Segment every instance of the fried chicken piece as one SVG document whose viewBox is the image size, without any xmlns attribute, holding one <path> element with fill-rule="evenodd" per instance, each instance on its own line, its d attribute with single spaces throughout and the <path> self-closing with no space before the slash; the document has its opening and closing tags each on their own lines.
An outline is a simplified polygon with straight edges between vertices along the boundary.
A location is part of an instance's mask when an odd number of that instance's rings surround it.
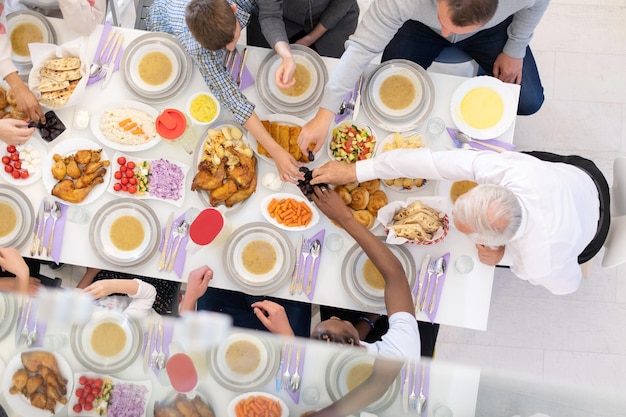
<svg viewBox="0 0 626 417">
<path fill-rule="evenodd" d="M 200 417 L 195 408 L 189 399 L 185 395 L 179 394 L 176 398 L 175 402 L 175 406 L 178 411 L 185 417 Z"/>
<path fill-rule="evenodd" d="M 197 189 L 206 190 L 214 190 L 222 185 L 224 180 L 226 171 L 225 166 L 225 162 L 223 161 L 217 166 L 209 160 L 203 160 L 198 166 L 198 171 L 193 180 L 191 187 L 193 192 Z"/>
<path fill-rule="evenodd" d="M 48 368 L 57 375 L 61 375 L 54 354 L 44 351 L 31 351 L 29 352 L 23 352 L 21 355 L 21 359 L 22 363 L 27 370 L 32 373 L 39 372 L 42 365 Z"/>
<path fill-rule="evenodd" d="M 223 185 L 211 191 L 210 192 L 210 198 L 209 198 L 211 206 L 215 206 L 223 202 L 233 194 L 237 191 L 237 187 L 236 183 L 232 180 L 228 179 Z"/>
<path fill-rule="evenodd" d="M 67 159 L 66 166 L 67 175 L 74 179 L 75 179 L 79 178 L 82 174 L 82 173 L 74 157 L 69 157 L 65 159 Z"/>
<path fill-rule="evenodd" d="M 184 417 L 178 410 L 172 407 L 167 407 L 155 405 L 154 408 L 154 417 Z"/>
<path fill-rule="evenodd" d="M 235 204 L 239 202 L 243 201 L 248 198 L 251 194 L 255 192 L 257 184 L 257 179 L 256 175 L 254 175 L 251 182 L 247 188 L 240 189 L 227 198 L 225 202 L 226 207 L 231 207 Z"/>
<path fill-rule="evenodd" d="M 69 179 L 65 179 L 58 182 L 52 189 L 52 195 L 53 195 L 65 201 L 72 203 L 80 203 L 86 198 L 93 188 L 94 186 L 103 182 L 103 177 L 100 176 L 96 178 L 87 186 L 83 188 L 77 189 L 73 181 Z"/>
<path fill-rule="evenodd" d="M 31 396 L 29 398 L 31 405 L 37 408 L 44 410 L 48 410 L 54 413 L 54 410 L 56 403 L 53 406 L 48 400 L 45 394 L 40 392 L 36 392 Z"/>
<path fill-rule="evenodd" d="M 215 415 L 209 406 L 205 403 L 197 396 L 196 395 L 191 401 L 194 406 L 200 417 L 215 417 Z"/>
<path fill-rule="evenodd" d="M 229 178 L 232 178 L 240 189 L 247 188 L 250 184 L 253 177 L 256 177 L 256 157 L 247 157 L 246 155 L 232 148 L 228 150 L 239 159 L 239 164 L 229 168 Z"/>
<path fill-rule="evenodd" d="M 25 388 L 24 394 L 28 397 L 29 397 L 34 393 L 44 384 L 44 380 L 42 376 L 38 374 L 34 374 L 36 375 L 30 376 L 28 377 Z"/>
<path fill-rule="evenodd" d="M 80 189 L 84 188 L 88 186 L 95 181 L 96 178 L 105 176 L 106 171 L 106 167 L 100 167 L 94 172 L 89 174 L 85 174 L 76 180 L 75 185 L 75 189 Z"/>
<path fill-rule="evenodd" d="M 106 160 L 103 161 L 91 162 L 90 162 L 86 164 L 83 168 L 83 174 L 91 174 L 95 172 L 100 168 L 103 167 L 107 167 L 110 165 L 110 161 Z"/>
<path fill-rule="evenodd" d="M 59 392 L 64 396 L 67 392 L 66 385 L 68 380 L 61 375 L 56 373 L 46 366 L 42 366 L 40 372 L 44 378 L 45 382 L 59 387 Z"/>
<path fill-rule="evenodd" d="M 25 368 L 24 370 L 23 368 L 15 372 L 15 373 L 12 378 L 12 381 L 13 385 L 11 389 L 15 388 L 15 393 L 20 392 L 23 390 L 26 385 L 28 377 L 28 373 Z"/>
<path fill-rule="evenodd" d="M 80 150 L 75 153 L 74 158 L 78 164 L 87 164 L 91 162 L 96 162 L 100 161 L 102 149 L 97 150 Z"/>
</svg>

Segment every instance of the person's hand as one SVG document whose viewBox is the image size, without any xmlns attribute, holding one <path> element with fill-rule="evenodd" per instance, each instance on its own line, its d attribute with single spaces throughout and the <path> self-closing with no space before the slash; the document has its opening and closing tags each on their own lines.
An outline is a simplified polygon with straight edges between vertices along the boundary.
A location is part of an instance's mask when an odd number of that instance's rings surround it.
<svg viewBox="0 0 626 417">
<path fill-rule="evenodd" d="M 204 295 L 213 276 L 213 270 L 206 265 L 204 265 L 190 272 L 185 293 L 185 300 L 191 302 L 195 303 L 200 297 Z"/>
<path fill-rule="evenodd" d="M 117 279 L 105 279 L 94 282 L 85 288 L 84 291 L 89 294 L 95 299 L 99 299 L 114 293 L 116 292 L 115 288 Z"/>
<path fill-rule="evenodd" d="M 479 244 L 475 244 L 478 251 L 478 256 L 480 261 L 484 264 L 492 266 L 498 265 L 502 259 L 504 255 L 505 250 L 505 246 L 500 246 L 496 248 L 492 248 Z"/>
<path fill-rule="evenodd" d="M 5 80 L 11 87 L 15 94 L 16 101 L 18 110 L 27 116 L 32 121 L 43 123 L 45 122 L 45 115 L 37 99 L 28 87 L 19 77 L 16 72 L 5 77 Z"/>
<path fill-rule="evenodd" d="M 28 141 L 35 129 L 36 128 L 28 128 L 28 122 L 21 120 L 8 118 L 10 119 L 0 119 L 0 140 L 9 145 L 20 145 Z"/>
<path fill-rule="evenodd" d="M 330 219 L 341 225 L 343 221 L 354 218 L 351 211 L 346 205 L 341 197 L 335 191 L 322 186 L 315 186 L 312 198 L 317 207 Z"/>
<path fill-rule="evenodd" d="M 256 316 L 267 329 L 274 334 L 288 336 L 294 336 L 294 334 L 283 306 L 272 301 L 268 300 L 263 300 L 252 304 L 253 309 Z"/>
<path fill-rule="evenodd" d="M 356 174 L 356 168 L 355 164 L 349 164 L 337 161 L 331 161 L 326 163 L 322 166 L 313 170 L 313 178 L 311 181 L 311 185 L 322 184 L 322 183 L 326 184 L 339 185 L 351 183 L 357 181 Z"/>
<path fill-rule="evenodd" d="M 504 53 L 500 53 L 494 62 L 493 71 L 494 76 L 504 82 L 520 84 L 522 80 L 523 59 L 512 58 Z"/>
<path fill-rule="evenodd" d="M 29 277 L 28 290 L 28 294 L 32 296 L 36 295 L 39 289 L 42 285 L 39 279 L 34 277 Z"/>
<path fill-rule="evenodd" d="M 316 153 L 320 150 L 324 143 L 329 131 L 330 124 L 333 119 L 334 115 L 331 111 L 322 108 L 321 107 L 315 117 L 304 125 L 298 138 L 298 145 L 304 155 L 308 155 L 309 147 L 310 143 L 316 143 L 313 152 Z"/>
<path fill-rule="evenodd" d="M 296 80 L 293 76 L 296 68 L 296 64 L 293 57 L 290 53 L 288 56 L 282 58 L 281 63 L 277 69 L 274 75 L 276 84 L 278 88 L 289 88 L 295 84 Z"/>
<path fill-rule="evenodd" d="M 10 247 L 8 248 L 0 248 L 0 266 L 3 271 L 7 271 L 15 275 L 19 279 L 26 281 L 30 275 L 28 266 L 21 255 L 19 251 L 15 248 Z"/>
<path fill-rule="evenodd" d="M 315 42 L 315 39 L 309 34 L 308 34 L 303 37 L 295 41 L 294 43 L 297 44 L 303 45 L 309 47 Z"/>
<path fill-rule="evenodd" d="M 296 184 L 298 180 L 304 180 L 304 174 L 298 170 L 303 164 L 295 160 L 295 158 L 285 150 L 277 147 L 272 156 L 278 170 L 280 178 L 284 182 L 289 182 Z"/>
</svg>

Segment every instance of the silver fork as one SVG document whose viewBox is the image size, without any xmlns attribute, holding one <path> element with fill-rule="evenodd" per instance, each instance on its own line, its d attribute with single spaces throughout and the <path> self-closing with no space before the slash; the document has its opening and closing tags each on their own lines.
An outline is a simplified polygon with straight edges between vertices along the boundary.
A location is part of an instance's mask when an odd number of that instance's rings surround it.
<svg viewBox="0 0 626 417">
<path fill-rule="evenodd" d="M 26 343 L 27 347 L 30 347 L 36 343 L 38 339 L 37 323 L 38 319 L 38 306 L 36 306 L 35 311 L 35 313 L 33 323 L 33 330 L 29 332 L 27 336 L 26 337 Z"/>
<path fill-rule="evenodd" d="M 306 239 L 302 248 L 302 254 L 303 258 L 301 267 L 301 271 L 298 272 L 298 278 L 297 285 L 296 289 L 298 294 L 302 294 L 304 285 L 304 279 L 306 272 L 306 264 L 308 256 L 310 255 L 311 245 Z"/>
<path fill-rule="evenodd" d="M 61 214 L 61 205 L 56 201 L 52 203 L 51 214 L 53 221 L 47 247 L 46 250 L 47 256 L 51 256 L 52 246 L 56 222 L 60 218 Z"/>
<path fill-rule="evenodd" d="M 29 317 L 31 306 L 31 298 L 27 297 L 25 303 L 24 301 L 23 309 L 22 313 L 24 318 L 24 325 L 21 331 L 18 341 L 18 346 L 27 343 L 29 331 L 28 326 Z"/>
<path fill-rule="evenodd" d="M 434 260 L 430 263 L 429 263 L 427 271 L 428 271 L 426 278 L 424 280 L 424 297 L 421 302 L 420 307 L 420 311 L 423 311 L 425 307 L 429 288 L 430 285 L 431 275 L 435 273 L 435 265 L 437 260 Z"/>
<path fill-rule="evenodd" d="M 45 232 L 47 223 L 47 221 L 51 215 L 53 205 L 51 201 L 45 200 L 44 203 L 44 216 L 42 222 L 41 233 L 41 237 L 39 240 L 39 244 L 37 253 L 40 257 L 43 252 L 43 248 Z"/>
<path fill-rule="evenodd" d="M 158 343 L 155 342 L 158 340 L 155 340 L 154 346 L 152 351 L 150 355 L 150 367 L 157 366 L 157 361 L 159 354 L 157 351 L 157 347 Z M 151 325 L 153 329 L 157 329 L 157 333 L 158 332 L 158 328 L 156 323 L 153 322 Z M 156 339 L 158 338 L 159 337 L 155 338 Z"/>
<path fill-rule="evenodd" d="M 164 369 L 166 364 L 166 356 L 164 352 L 163 351 L 163 346 L 164 332 L 163 325 L 162 321 L 159 321 L 158 328 L 158 342 L 159 350 L 158 355 L 156 359 L 156 365 L 158 369 Z"/>
<path fill-rule="evenodd" d="M 173 233 L 173 237 L 177 238 L 175 247 L 170 255 L 170 259 L 166 269 L 169 273 L 173 269 L 174 265 L 181 242 L 187 234 L 189 230 L 189 224 L 183 219 L 180 224 L 176 228 Z"/>
<path fill-rule="evenodd" d="M 417 409 L 417 391 L 416 393 L 417 385 L 417 362 L 413 363 L 413 367 L 411 370 L 411 372 L 413 380 L 412 394 L 409 396 L 409 400 L 408 405 L 416 409 Z M 409 371 L 407 368 L 407 372 Z"/>
<path fill-rule="evenodd" d="M 285 356 L 285 370 L 282 376 L 283 385 L 285 386 L 289 384 L 290 384 L 291 378 L 290 370 L 291 356 L 293 352 L 293 344 L 289 344 L 286 349 Z"/>
<path fill-rule="evenodd" d="M 302 347 L 303 346 L 298 346 L 295 359 L 296 365 L 294 373 L 291 377 L 290 380 L 290 387 L 292 391 L 293 392 L 297 391 L 299 388 L 301 380 L 301 376 L 299 374 L 299 368 L 300 358 Z"/>
</svg>

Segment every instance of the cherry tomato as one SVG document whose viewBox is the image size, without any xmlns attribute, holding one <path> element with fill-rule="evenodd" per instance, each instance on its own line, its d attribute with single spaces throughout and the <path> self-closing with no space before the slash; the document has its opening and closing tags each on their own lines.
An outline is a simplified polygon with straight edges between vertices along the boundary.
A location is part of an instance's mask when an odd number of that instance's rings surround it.
<svg viewBox="0 0 626 417">
<path fill-rule="evenodd" d="M 91 394 L 95 395 L 93 396 L 98 396 L 101 392 L 101 391 L 100 387 L 94 387 L 92 390 Z"/>
<path fill-rule="evenodd" d="M 81 388 L 77 388 L 79 389 L 76 389 L 75 393 L 77 397 L 82 397 L 83 395 L 83 389 Z"/>
<path fill-rule="evenodd" d="M 91 393 L 91 387 L 92 389 L 91 385 L 87 384 L 84 387 L 83 392 L 86 396 L 87 395 Z"/>
<path fill-rule="evenodd" d="M 135 177 L 131 177 L 130 179 L 129 177 L 129 184 L 134 185 L 136 185 L 137 181 Z"/>
<path fill-rule="evenodd" d="M 11 165 L 5 165 L 4 168 L 5 172 L 9 173 L 13 172 L 13 166 Z"/>
<path fill-rule="evenodd" d="M 25 170 L 21 171 L 21 178 L 23 179 L 27 179 L 29 176 L 29 172 L 28 170 Z"/>
<path fill-rule="evenodd" d="M 122 172 L 126 172 L 127 170 L 127 169 L 126 165 L 121 165 L 119 170 Z"/>
<path fill-rule="evenodd" d="M 6 152 L 12 153 L 16 152 L 16 147 L 13 145 L 8 145 L 6 149 L 8 151 Z"/>
<path fill-rule="evenodd" d="M 13 165 L 15 169 L 21 169 L 22 163 L 19 159 L 18 161 L 15 161 Z"/>
<path fill-rule="evenodd" d="M 83 375 L 79 379 L 79 384 L 84 385 L 85 385 L 87 381 L 87 377 Z"/>
<path fill-rule="evenodd" d="M 114 174 L 114 178 L 117 179 L 121 179 L 122 177 L 122 173 L 120 171 L 116 171 Z"/>
<path fill-rule="evenodd" d="M 87 394 L 86 400 L 88 403 L 92 403 L 93 402 L 95 398 L 93 394 L 89 394 L 88 396 Z"/>
<path fill-rule="evenodd" d="M 127 185 L 129 181 L 130 180 L 126 177 L 122 177 L 124 178 L 121 178 L 121 181 L 122 185 Z"/>
<path fill-rule="evenodd" d="M 131 170 L 133 170 L 136 166 L 136 165 L 133 161 L 129 161 L 127 164 L 127 168 Z"/>
<path fill-rule="evenodd" d="M 76 414 L 77 413 L 83 412 L 82 411 L 83 408 L 81 404 L 76 404 L 73 406 L 73 410 Z"/>
<path fill-rule="evenodd" d="M 126 192 L 128 191 L 128 187 L 126 185 L 122 185 L 122 190 Z"/>
<path fill-rule="evenodd" d="M 120 191 L 122 189 L 122 185 L 119 183 L 115 183 L 113 187 L 114 189 L 114 191 Z"/>
<path fill-rule="evenodd" d="M 119 158 L 118 156 L 117 162 L 119 165 L 124 166 L 126 163 L 126 158 L 122 156 L 120 156 Z"/>
<path fill-rule="evenodd" d="M 87 411 L 91 411 L 93 409 L 93 405 L 90 403 L 86 402 L 84 405 L 84 410 Z"/>
<path fill-rule="evenodd" d="M 128 188 L 128 192 L 132 194 L 134 194 L 138 191 L 137 190 L 136 186 L 132 185 L 131 184 Z"/>
<path fill-rule="evenodd" d="M 94 380 L 94 384 L 93 385 L 98 388 L 100 388 L 103 384 L 103 380 L 98 378 Z"/>
<path fill-rule="evenodd" d="M 16 153 L 11 154 L 10 159 L 13 161 L 19 161 L 20 157 L 19 153 L 15 152 Z"/>
<path fill-rule="evenodd" d="M 80 397 L 78 400 L 78 404 L 83 405 L 86 403 L 85 397 Z"/>
<path fill-rule="evenodd" d="M 15 169 L 12 173 L 13 178 L 16 179 L 20 179 L 21 175 L 20 171 L 16 170 Z"/>
<path fill-rule="evenodd" d="M 11 161 L 10 157 L 8 156 L 3 156 L 2 159 L 3 164 L 5 164 L 5 165 L 10 163 Z"/>
</svg>

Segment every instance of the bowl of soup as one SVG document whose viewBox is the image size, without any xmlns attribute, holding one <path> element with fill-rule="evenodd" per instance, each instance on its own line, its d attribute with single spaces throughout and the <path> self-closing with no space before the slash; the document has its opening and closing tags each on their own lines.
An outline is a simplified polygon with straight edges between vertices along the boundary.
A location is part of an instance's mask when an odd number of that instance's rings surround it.
<svg viewBox="0 0 626 417">
<path fill-rule="evenodd" d="M 220 114 L 220 104 L 216 97 L 211 93 L 207 91 L 199 92 L 191 96 L 187 102 L 186 107 L 186 113 L 192 122 L 199 125 L 209 125 L 216 121 Z"/>
<path fill-rule="evenodd" d="M 280 101 L 289 105 L 293 105 L 302 103 L 311 98 L 315 92 L 315 88 L 318 82 L 318 75 L 314 65 L 307 56 L 299 55 L 294 55 L 296 66 L 293 76 L 295 80 L 294 84 L 289 87 L 281 88 L 276 85 L 274 79 L 274 75 L 279 66 L 282 61 L 278 60 L 271 68 L 270 73 L 272 77 L 270 85 L 270 88 L 275 98 Z"/>
<path fill-rule="evenodd" d="M 130 61 L 130 75 L 135 85 L 140 89 L 146 92 L 153 93 L 158 93 L 166 90 L 174 84 L 180 74 L 180 67 L 178 58 L 173 50 L 167 47 L 158 43 L 142 45 L 133 55 Z"/>
<path fill-rule="evenodd" d="M 373 98 L 372 103 L 378 112 L 387 118 L 392 119 L 404 118 L 419 111 L 424 101 L 424 93 L 422 80 L 416 72 L 409 68 L 388 66 L 388 68 L 383 70 L 376 74 L 372 81 L 371 91 Z"/>
<path fill-rule="evenodd" d="M 49 37 L 48 29 L 41 20 L 34 16 L 29 14 L 20 14 L 9 19 L 7 23 L 7 32 L 9 35 L 13 60 L 18 63 L 27 63 L 31 62 L 29 43 L 49 43 L 48 35 Z"/>
</svg>

